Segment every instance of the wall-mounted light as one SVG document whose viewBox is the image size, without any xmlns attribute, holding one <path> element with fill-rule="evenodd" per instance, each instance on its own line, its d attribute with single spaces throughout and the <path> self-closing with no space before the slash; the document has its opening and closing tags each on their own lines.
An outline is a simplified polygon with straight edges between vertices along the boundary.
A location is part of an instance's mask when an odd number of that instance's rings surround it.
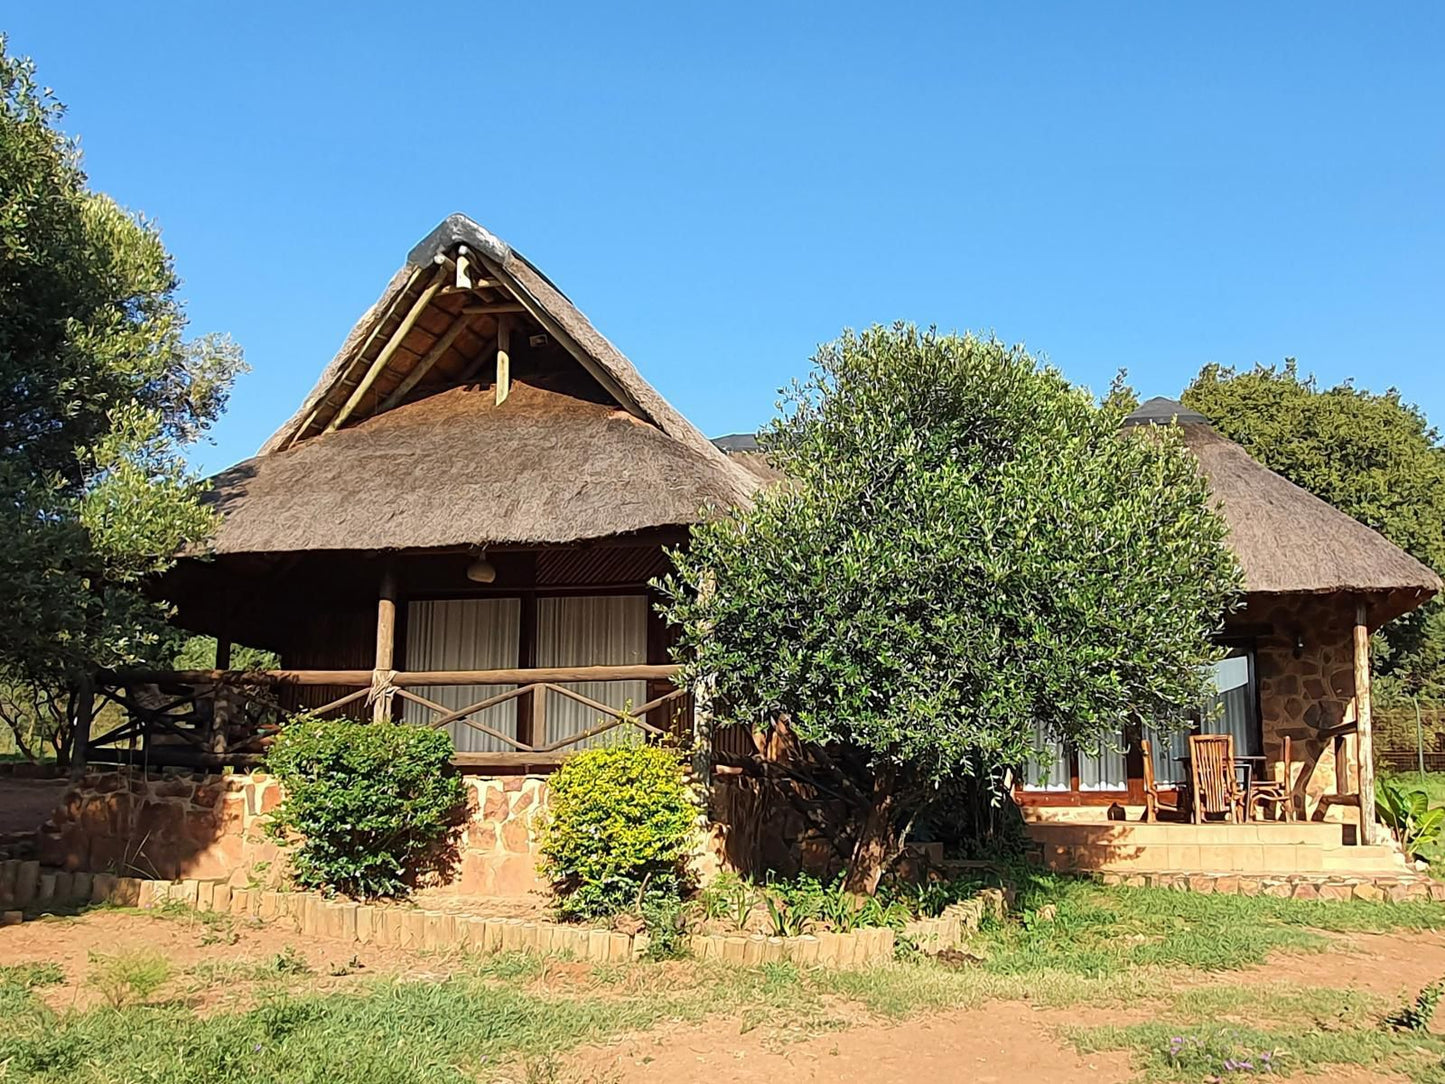
<svg viewBox="0 0 1445 1084">
<path fill-rule="evenodd" d="M 1293 657 L 1297 659 L 1301 658 L 1305 645 L 1303 635 L 1301 631 L 1294 632 L 1293 653 Z"/>
<path fill-rule="evenodd" d="M 496 580 L 496 570 L 494 565 L 486 558 L 485 551 L 478 551 L 476 558 L 467 566 L 466 575 L 469 580 L 476 583 L 489 584 Z"/>
</svg>

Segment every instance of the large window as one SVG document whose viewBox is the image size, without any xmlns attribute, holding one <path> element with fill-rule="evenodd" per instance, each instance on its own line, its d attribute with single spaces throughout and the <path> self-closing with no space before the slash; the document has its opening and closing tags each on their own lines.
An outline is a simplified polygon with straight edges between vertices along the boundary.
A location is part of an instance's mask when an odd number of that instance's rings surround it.
<svg viewBox="0 0 1445 1084">
<path fill-rule="evenodd" d="M 642 595 L 575 596 L 538 599 L 536 665 L 542 667 L 644 664 L 647 659 L 647 597 Z M 545 743 L 589 730 L 610 718 L 575 700 L 552 693 L 547 703 Z M 569 683 L 565 686 L 593 700 L 617 709 L 640 706 L 647 701 L 645 681 Z M 635 728 L 620 727 L 569 747 L 578 749 L 625 740 Z"/>
<path fill-rule="evenodd" d="M 1089 792 L 1122 791 L 1127 789 L 1125 753 L 1127 746 L 1122 730 L 1105 736 L 1096 752 L 1092 753 L 1074 749 L 1064 743 L 1052 739 L 1036 723 L 1034 753 L 1025 766 L 1024 789 L 1031 791 L 1069 791 L 1073 789 L 1076 775 L 1079 790 Z"/>
<path fill-rule="evenodd" d="M 526 646 L 521 643 L 521 599 L 489 596 L 484 598 L 411 602 L 408 611 L 406 637 L 406 668 L 413 671 L 513 669 L 520 666 Z M 641 595 L 537 597 L 535 640 L 531 654 L 536 668 L 644 664 L 647 660 L 647 596 Z M 544 733 L 533 734 L 537 744 L 548 744 L 596 727 L 605 717 L 596 709 L 553 692 L 547 696 Z M 646 681 L 569 683 L 566 687 L 596 702 L 620 709 L 647 702 Z M 517 687 L 513 685 L 418 686 L 415 693 L 455 711 Z M 447 727 L 459 752 L 511 751 L 514 746 L 459 719 Z M 471 716 L 490 729 L 516 739 L 518 731 L 518 701 L 513 699 Z M 427 708 L 404 700 L 403 720 L 424 725 L 434 716 Z M 618 728 L 568 748 L 580 748 L 622 740 L 632 728 Z"/>
<path fill-rule="evenodd" d="M 1185 781 L 1189 733 L 1233 734 L 1237 755 L 1259 756 L 1263 753 L 1261 728 L 1257 708 L 1255 667 L 1253 649 L 1235 648 L 1210 670 L 1212 693 L 1202 702 L 1195 728 L 1166 734 L 1150 734 L 1155 782 L 1173 785 Z M 1128 785 L 1125 754 L 1128 745 L 1122 731 L 1108 736 L 1093 755 L 1052 740 L 1036 725 L 1034 753 L 1025 766 L 1023 789 L 1036 792 L 1072 791 L 1076 783 L 1079 792 L 1125 791 Z"/>
<path fill-rule="evenodd" d="M 514 598 L 480 598 L 412 602 L 408 609 L 405 659 L 409 670 L 482 670 L 516 668 L 519 664 L 520 599 Z M 455 711 L 517 687 L 513 685 L 467 685 L 463 686 L 423 686 L 412 690 L 419 695 Z M 460 720 L 447 726 L 458 752 L 490 752 L 511 750 L 515 747 Z M 516 738 L 518 705 L 514 698 L 473 716 L 477 721 L 498 732 Z M 404 700 L 403 718 L 407 723 L 426 724 L 434 717 L 426 707 Z"/>
<path fill-rule="evenodd" d="M 1194 728 L 1152 738 L 1151 742 L 1154 753 L 1154 775 L 1158 783 L 1180 783 L 1185 781 L 1189 734 L 1194 731 L 1209 734 L 1233 734 L 1235 742 L 1236 755 L 1262 755 L 1262 733 L 1257 707 L 1255 660 L 1253 649 L 1233 648 L 1227 657 L 1214 665 L 1210 674 L 1213 691 L 1201 705 L 1199 721 Z"/>
</svg>

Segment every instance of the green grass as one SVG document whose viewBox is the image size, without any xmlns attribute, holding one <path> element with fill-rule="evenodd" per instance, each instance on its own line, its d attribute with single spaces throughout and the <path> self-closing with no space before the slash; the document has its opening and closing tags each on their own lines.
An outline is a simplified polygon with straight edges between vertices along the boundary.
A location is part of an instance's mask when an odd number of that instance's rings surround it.
<svg viewBox="0 0 1445 1084">
<path fill-rule="evenodd" d="M 541 1072 L 576 1045 L 677 1021 L 727 1020 L 745 1032 L 760 1027 L 780 1041 L 843 1027 L 868 1014 L 894 1018 L 973 1006 L 992 998 L 1031 1000 L 1038 1004 L 1159 1005 L 1158 1019 L 1147 1027 L 1083 1029 L 1068 1037 L 1083 1049 L 1129 1049 L 1144 1071 L 1166 1078 L 1200 1079 L 1199 1066 L 1262 1044 L 1287 1052 L 1296 1068 L 1335 1063 L 1405 1065 L 1423 1081 L 1437 1040 L 1406 1042 L 1377 1023 L 1393 1007 L 1354 992 L 1196 985 L 1171 994 L 1171 983 L 1187 972 L 1227 970 L 1259 962 L 1274 948 L 1316 952 L 1329 946 L 1327 933 L 1438 928 L 1445 924 L 1445 909 L 1426 904 L 1326 903 L 1109 888 L 1082 881 L 1035 876 L 1021 895 L 1024 917 L 981 932 L 971 948 L 982 960 L 956 970 L 918 958 L 860 972 L 804 970 L 782 963 L 747 970 L 700 963 L 579 966 L 559 960 L 511 953 L 446 961 L 457 972 L 439 980 L 362 979 L 345 991 L 319 993 L 290 957 L 193 967 L 148 1004 L 55 1012 L 33 990 L 62 977 L 55 970 L 0 970 L 0 1080 L 94 1084 L 139 1080 L 164 1084 L 237 1080 L 378 1084 L 491 1079 L 506 1067 Z M 220 983 L 243 984 L 242 1008 L 198 1014 L 185 1000 L 186 993 Z M 1200 1039 L 1169 1062 L 1168 1039 L 1187 1034 Z M 1038 917 L 1044 902 L 1056 906 L 1054 921 Z"/>
<path fill-rule="evenodd" d="M 1388 903 L 1313 901 L 1102 887 L 1085 881 L 1035 877 L 1019 897 L 1024 920 L 985 931 L 979 944 L 990 953 L 985 967 L 998 973 L 1017 974 L 1057 971 L 1086 975 L 1113 975 L 1131 969 L 1149 966 L 1222 972 L 1262 962 L 1272 950 L 1320 951 L 1329 945 L 1326 933 L 1383 932 L 1396 929 L 1445 929 L 1445 909 L 1431 902 Z M 1044 903 L 1057 908 L 1052 922 L 1037 917 Z"/>
<path fill-rule="evenodd" d="M 1123 1049 L 1132 1053 L 1134 1066 L 1149 1081 L 1191 1081 L 1229 1079 L 1266 1073 L 1321 1072 L 1333 1067 L 1360 1066 L 1403 1075 L 1422 1084 L 1445 1083 L 1445 1040 L 1432 1035 L 1400 1034 L 1380 1027 L 1336 1030 L 1292 1027 L 1268 1028 L 1246 1025 L 1189 1025 L 1153 1022 L 1138 1025 L 1071 1030 L 1069 1037 L 1081 1054 Z"/>
</svg>

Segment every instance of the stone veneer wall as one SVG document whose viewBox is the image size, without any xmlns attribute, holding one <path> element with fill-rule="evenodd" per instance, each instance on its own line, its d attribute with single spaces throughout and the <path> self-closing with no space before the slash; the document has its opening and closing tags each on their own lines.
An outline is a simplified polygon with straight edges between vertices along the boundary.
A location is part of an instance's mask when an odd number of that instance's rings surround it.
<svg viewBox="0 0 1445 1084">
<path fill-rule="evenodd" d="M 1271 626 L 1271 635 L 1259 637 L 1255 647 L 1265 756 L 1269 773 L 1278 780 L 1282 774 L 1283 737 L 1292 738 L 1291 762 L 1296 793 L 1305 795 L 1305 817 L 1357 822 L 1357 810 L 1339 805 L 1320 806 L 1321 796 L 1337 793 L 1343 780 L 1346 792 L 1356 789 L 1355 737 L 1348 737 L 1344 744 L 1346 764 L 1336 764 L 1333 739 L 1321 735 L 1321 731 L 1338 725 L 1351 716 L 1354 693 L 1353 652 L 1353 600 L 1332 594 L 1316 598 L 1300 596 L 1272 601 L 1251 600 L 1245 620 Z M 1296 658 L 1296 634 L 1304 641 Z"/>
<path fill-rule="evenodd" d="M 38 861 L 68 871 L 109 872 L 166 879 L 193 878 L 224 881 L 236 885 L 277 881 L 284 851 L 264 835 L 265 822 L 282 797 L 280 783 L 266 774 L 213 775 L 168 769 L 160 772 L 124 769 L 89 773 L 67 791 L 59 807 L 38 834 Z M 468 816 L 456 835 L 457 860 L 447 881 L 434 887 L 464 895 L 521 895 L 542 886 L 535 872 L 539 814 L 546 808 L 545 776 L 465 776 Z"/>
</svg>

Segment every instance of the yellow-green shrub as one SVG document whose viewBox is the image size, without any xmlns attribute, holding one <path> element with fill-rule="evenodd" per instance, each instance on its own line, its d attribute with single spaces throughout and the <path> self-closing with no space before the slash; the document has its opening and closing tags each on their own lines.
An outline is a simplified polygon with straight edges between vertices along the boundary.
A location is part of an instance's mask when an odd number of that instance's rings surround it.
<svg viewBox="0 0 1445 1084">
<path fill-rule="evenodd" d="M 559 915 L 574 918 L 601 917 L 681 894 L 687 881 L 686 856 L 696 813 L 677 752 L 643 744 L 585 750 L 568 760 L 549 780 L 550 815 L 542 845 L 542 870 L 554 887 Z"/>
</svg>

